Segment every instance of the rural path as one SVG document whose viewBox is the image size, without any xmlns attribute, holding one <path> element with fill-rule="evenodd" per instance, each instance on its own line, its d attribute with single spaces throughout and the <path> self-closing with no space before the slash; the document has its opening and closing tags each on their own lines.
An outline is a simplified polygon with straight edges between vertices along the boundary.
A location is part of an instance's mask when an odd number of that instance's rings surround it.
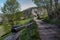
<svg viewBox="0 0 60 40">
<path fill-rule="evenodd" d="M 60 27 L 58 27 L 55 25 L 48 24 L 40 20 L 35 20 L 38 26 L 38 30 L 41 40 L 60 40 Z"/>
</svg>

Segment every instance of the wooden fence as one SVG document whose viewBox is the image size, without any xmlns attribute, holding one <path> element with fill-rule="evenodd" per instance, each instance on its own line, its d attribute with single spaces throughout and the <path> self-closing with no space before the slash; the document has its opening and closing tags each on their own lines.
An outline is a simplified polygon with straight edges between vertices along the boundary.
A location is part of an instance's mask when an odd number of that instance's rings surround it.
<svg viewBox="0 0 60 40">
<path fill-rule="evenodd" d="M 11 34 L 3 40 L 20 40 L 20 36 L 23 29 L 24 29 L 26 26 L 28 35 L 30 38 L 30 40 L 32 40 L 31 37 L 31 35 L 29 31 L 30 31 L 32 26 L 33 22 L 30 23 L 22 26 L 13 26 L 11 30 Z"/>
</svg>

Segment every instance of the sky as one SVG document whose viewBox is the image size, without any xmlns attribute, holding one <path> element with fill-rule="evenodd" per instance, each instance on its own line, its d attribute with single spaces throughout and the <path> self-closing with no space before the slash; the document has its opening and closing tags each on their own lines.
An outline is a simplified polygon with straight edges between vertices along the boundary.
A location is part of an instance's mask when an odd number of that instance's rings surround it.
<svg viewBox="0 0 60 40">
<path fill-rule="evenodd" d="M 18 2 L 19 2 L 21 7 L 21 11 L 31 7 L 36 7 L 36 5 L 31 1 L 33 0 L 18 0 Z M 7 1 L 5 0 L 0 0 L 0 14 L 1 12 L 1 7 L 3 7 L 5 2 Z"/>
<path fill-rule="evenodd" d="M 0 13 L 3 13 L 1 11 L 1 7 L 3 7 L 3 5 L 5 1 L 6 0 L 0 0 Z"/>
<path fill-rule="evenodd" d="M 36 7 L 36 5 L 31 1 L 33 0 L 19 0 L 21 7 L 22 10 L 26 9 L 30 7 Z"/>
</svg>

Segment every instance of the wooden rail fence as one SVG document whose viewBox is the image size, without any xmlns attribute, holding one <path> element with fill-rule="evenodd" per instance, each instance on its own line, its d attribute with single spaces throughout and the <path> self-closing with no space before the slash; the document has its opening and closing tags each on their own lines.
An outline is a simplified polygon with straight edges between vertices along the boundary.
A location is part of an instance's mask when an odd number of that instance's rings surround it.
<svg viewBox="0 0 60 40">
<path fill-rule="evenodd" d="M 26 26 L 28 35 L 30 38 L 30 40 L 32 40 L 31 37 L 31 35 L 29 31 L 30 31 L 32 26 L 33 22 L 30 23 L 22 26 L 13 26 L 11 30 L 11 34 L 3 40 L 20 40 L 20 36 L 23 29 L 24 29 Z"/>
</svg>

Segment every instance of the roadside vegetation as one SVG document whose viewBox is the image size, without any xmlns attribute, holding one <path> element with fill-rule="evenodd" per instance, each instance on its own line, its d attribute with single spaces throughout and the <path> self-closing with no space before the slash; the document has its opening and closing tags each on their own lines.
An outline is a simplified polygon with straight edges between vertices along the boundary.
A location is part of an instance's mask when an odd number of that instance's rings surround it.
<svg viewBox="0 0 60 40">
<path fill-rule="evenodd" d="M 30 30 L 27 29 L 27 27 L 23 29 L 20 37 L 21 40 L 40 40 L 38 31 L 37 30 L 37 26 L 35 22 L 30 26 Z M 29 32 L 28 33 L 28 31 L 29 31 Z"/>
<path fill-rule="evenodd" d="M 37 40 L 39 39 L 39 35 L 37 31 L 37 26 L 35 22 L 32 24 L 32 26 L 31 26 L 31 30 L 29 31 L 30 32 L 30 36 L 27 30 L 28 30 L 26 27 L 22 30 L 22 33 L 20 37 L 21 40 L 30 40 L 30 39 Z M 24 25 L 24 24 L 30 23 L 31 20 L 33 19 L 29 18 L 28 19 L 22 20 L 19 22 L 19 25 Z M 4 40 L 4 38 L 5 38 L 10 35 L 10 32 L 9 33 L 5 34 L 4 35 L 0 37 L 0 40 Z M 11 31 L 11 30 L 9 30 L 9 29 L 12 29 L 10 28 L 11 26 L 10 27 L 7 26 L 7 27 L 5 27 L 7 30 Z M 7 27 L 9 27 L 7 28 Z M 9 28 L 9 29 L 8 29 Z M 4 32 L 4 31 L 3 31 Z"/>
<path fill-rule="evenodd" d="M 0 29 L 3 31 L 1 32 L 0 30 L 1 33 L 0 34 L 1 34 L 3 35 L 0 35 L 1 36 L 0 39 L 1 40 L 2 40 L 8 36 L 9 34 L 10 36 L 11 30 L 11 26 L 7 26 L 5 27 L 4 25 L 5 28 Z M 32 19 L 28 18 L 30 19 L 27 19 L 19 21 L 19 25 L 23 25 L 29 23 L 29 21 Z M 6 30 L 3 30 L 1 29 L 5 29 Z M 2 26 L 1 25 L 1 27 L 2 27 Z M 5 33 L 3 33 L 3 32 L 4 32 Z"/>
<path fill-rule="evenodd" d="M 40 13 L 40 18 L 42 20 L 43 19 L 43 21 L 49 23 L 49 24 L 60 24 L 60 3 L 59 0 L 33 0 L 34 3 L 38 6 Z M 43 15 L 42 15 L 42 17 L 41 17 L 41 11 Z M 46 13 L 45 12 L 47 11 L 47 15 L 45 15 Z M 46 16 L 45 18 L 44 16 Z M 49 15 L 47 16 L 47 15 Z M 45 12 L 44 11 L 45 11 Z"/>
</svg>

